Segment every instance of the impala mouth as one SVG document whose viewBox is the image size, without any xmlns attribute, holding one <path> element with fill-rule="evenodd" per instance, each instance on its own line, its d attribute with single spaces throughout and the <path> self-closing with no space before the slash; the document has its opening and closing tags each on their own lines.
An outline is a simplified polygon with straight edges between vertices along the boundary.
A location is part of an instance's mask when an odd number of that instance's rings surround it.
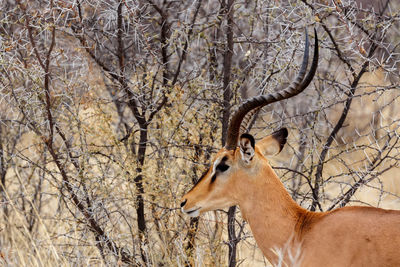
<svg viewBox="0 0 400 267">
<path fill-rule="evenodd" d="M 201 207 L 196 208 L 196 207 L 189 210 L 184 210 L 183 206 L 181 209 L 182 212 L 191 217 L 198 217 L 200 214 L 200 209 Z"/>
</svg>

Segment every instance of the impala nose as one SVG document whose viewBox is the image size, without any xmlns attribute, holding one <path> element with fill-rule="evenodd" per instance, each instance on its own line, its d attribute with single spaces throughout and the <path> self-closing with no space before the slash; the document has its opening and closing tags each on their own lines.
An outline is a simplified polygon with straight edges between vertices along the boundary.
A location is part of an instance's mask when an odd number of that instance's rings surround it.
<svg viewBox="0 0 400 267">
<path fill-rule="evenodd" d="M 180 207 L 181 205 L 181 209 L 187 202 L 187 199 L 185 199 L 185 200 L 181 202 Z"/>
</svg>

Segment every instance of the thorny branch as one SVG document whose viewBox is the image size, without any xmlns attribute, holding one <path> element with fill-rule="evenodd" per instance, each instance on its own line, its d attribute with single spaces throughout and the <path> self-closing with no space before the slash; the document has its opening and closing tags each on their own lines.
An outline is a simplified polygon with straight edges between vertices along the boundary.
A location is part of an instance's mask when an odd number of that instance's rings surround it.
<svg viewBox="0 0 400 267">
<path fill-rule="evenodd" d="M 281 127 L 287 127 L 290 133 L 286 146 L 278 157 L 268 158 L 289 191 L 302 206 L 328 210 L 354 203 L 386 207 L 389 201 L 398 200 L 395 178 L 399 160 L 399 84 L 398 75 L 400 43 L 398 39 L 400 20 L 398 2 L 385 0 L 379 1 L 350 0 L 346 1 L 288 1 L 175 1 L 150 0 L 138 1 L 19 1 L 2 2 L 0 30 L 0 183 L 0 262 L 10 265 L 36 260 L 45 266 L 54 262 L 78 265 L 90 263 L 105 265 L 191 266 L 205 264 L 218 266 L 247 264 L 265 261 L 255 253 L 257 246 L 239 213 L 218 211 L 190 220 L 179 211 L 179 200 L 197 179 L 221 146 L 231 110 L 238 101 L 260 93 L 253 85 L 260 85 L 262 93 L 280 88 L 290 81 L 297 68 L 297 51 L 305 27 L 315 26 L 319 31 L 321 57 L 316 76 L 309 88 L 300 96 L 262 110 L 250 124 L 251 132 L 257 139 Z M 235 249 L 246 247 L 239 255 Z M 369 188 L 367 196 L 362 188 Z"/>
</svg>

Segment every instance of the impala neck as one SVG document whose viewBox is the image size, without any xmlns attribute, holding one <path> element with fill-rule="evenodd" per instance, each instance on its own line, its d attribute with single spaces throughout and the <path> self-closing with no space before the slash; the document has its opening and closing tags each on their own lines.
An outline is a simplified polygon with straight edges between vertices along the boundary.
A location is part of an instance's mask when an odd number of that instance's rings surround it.
<svg viewBox="0 0 400 267">
<path fill-rule="evenodd" d="M 258 245 L 270 262 L 277 262 L 277 256 L 271 249 L 282 249 L 292 244 L 288 244 L 298 237 L 294 235 L 299 219 L 309 212 L 302 208 L 292 199 L 275 173 L 268 164 L 262 164 L 259 175 L 255 176 L 253 182 L 245 186 L 246 190 L 239 199 L 239 204 L 242 214 L 249 224 Z"/>
</svg>

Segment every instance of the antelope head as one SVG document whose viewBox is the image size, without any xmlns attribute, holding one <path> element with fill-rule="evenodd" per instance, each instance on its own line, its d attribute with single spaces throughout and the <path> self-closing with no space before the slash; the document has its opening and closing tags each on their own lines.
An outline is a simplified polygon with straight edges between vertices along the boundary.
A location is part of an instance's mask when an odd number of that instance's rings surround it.
<svg viewBox="0 0 400 267">
<path fill-rule="evenodd" d="M 315 37 L 314 54 L 312 64 L 307 75 L 306 72 L 308 64 L 309 52 L 309 44 L 308 35 L 306 31 L 305 49 L 301 68 L 297 77 L 288 87 L 278 92 L 254 97 L 241 104 L 230 120 L 226 145 L 215 156 L 209 169 L 198 181 L 191 190 L 182 197 L 181 208 L 184 213 L 194 217 L 203 212 L 224 208 L 235 205 L 240 205 L 240 199 L 252 196 L 246 196 L 246 185 L 255 182 L 255 177 L 268 176 L 265 166 L 269 166 L 266 157 L 280 152 L 285 144 L 288 133 L 286 127 L 262 139 L 256 143 L 254 138 L 249 134 L 243 133 L 246 129 L 246 125 L 257 110 L 269 104 L 293 97 L 303 91 L 310 83 L 316 71 L 318 60 L 318 41 L 315 29 Z M 268 179 L 268 177 L 263 177 L 263 179 Z"/>
</svg>

